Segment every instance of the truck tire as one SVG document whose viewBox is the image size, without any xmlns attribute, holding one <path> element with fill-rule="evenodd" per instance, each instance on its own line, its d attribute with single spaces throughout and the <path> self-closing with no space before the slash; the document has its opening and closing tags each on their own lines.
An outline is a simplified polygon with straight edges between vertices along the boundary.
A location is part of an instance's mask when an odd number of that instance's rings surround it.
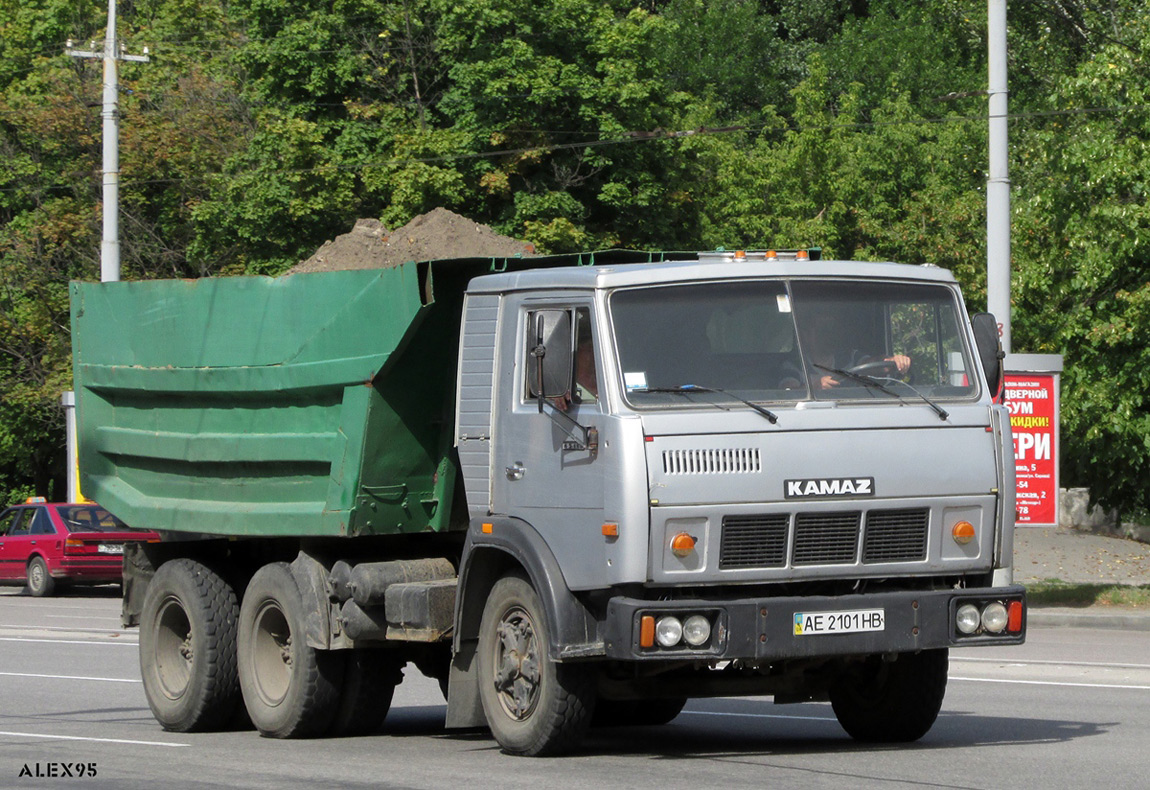
<svg viewBox="0 0 1150 790">
<path fill-rule="evenodd" d="M 236 594 L 230 585 L 210 569 L 190 559 L 177 559 L 162 564 L 148 586 L 141 612 L 139 651 L 141 672 L 145 693 L 154 716 L 166 730 L 180 732 L 213 730 L 230 725 L 239 707 L 240 697 L 236 659 L 236 632 L 239 610 Z"/>
<path fill-rule="evenodd" d="M 947 681 L 949 651 L 944 648 L 912 654 L 900 654 L 895 662 L 885 662 L 876 658 L 868 661 L 861 673 L 853 673 L 843 678 L 831 688 L 830 698 L 834 712 L 841 726 L 855 740 L 880 743 L 912 742 L 919 739 L 930 730 L 941 708 Z"/>
<path fill-rule="evenodd" d="M 378 729 L 389 711 L 395 688 L 402 679 L 403 661 L 388 650 L 359 648 L 344 651 L 346 663 L 338 708 L 328 733 L 334 736 L 348 736 L 368 734 Z"/>
<path fill-rule="evenodd" d="M 53 595 L 56 585 L 43 558 L 35 555 L 28 564 L 26 573 L 28 591 L 35 597 L 49 597 Z"/>
<path fill-rule="evenodd" d="M 338 710 L 344 657 L 334 652 L 318 650 L 307 645 L 304 607 L 301 595 L 287 563 L 267 564 L 255 573 L 246 590 L 240 608 L 238 642 L 239 680 L 245 706 L 255 728 L 265 737 L 288 738 L 322 734 L 331 725 Z"/>
<path fill-rule="evenodd" d="M 597 727 L 642 726 L 659 726 L 667 724 L 676 718 L 685 706 L 687 698 L 678 697 L 642 700 L 613 700 L 601 699 L 597 701 L 592 726 Z"/>
<path fill-rule="evenodd" d="M 497 742 L 508 753 L 526 756 L 556 755 L 571 751 L 579 745 L 590 724 L 595 702 L 594 676 L 586 665 L 556 663 L 549 659 L 547 626 L 539 598 L 529 582 L 520 576 L 506 576 L 495 584 L 486 602 L 481 622 L 478 651 L 478 670 L 480 697 L 487 722 Z"/>
</svg>

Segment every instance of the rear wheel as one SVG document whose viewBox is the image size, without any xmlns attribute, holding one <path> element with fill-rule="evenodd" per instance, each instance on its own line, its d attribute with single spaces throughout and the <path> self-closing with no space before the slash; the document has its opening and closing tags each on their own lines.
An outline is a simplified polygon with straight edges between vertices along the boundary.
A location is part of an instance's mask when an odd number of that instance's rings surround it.
<svg viewBox="0 0 1150 790">
<path fill-rule="evenodd" d="M 549 659 L 547 628 L 539 598 L 528 581 L 518 575 L 499 579 L 490 593 L 482 617 L 478 653 L 480 696 L 486 719 L 496 740 L 509 753 L 530 756 L 554 755 L 570 751 L 579 745 L 590 723 L 595 701 L 594 677 L 585 665 L 556 663 Z"/>
<path fill-rule="evenodd" d="M 141 671 L 145 694 L 155 717 L 166 730 L 183 732 L 210 730 L 226 726 L 234 720 L 240 699 L 236 660 L 236 631 L 239 608 L 234 590 L 217 574 L 203 565 L 190 559 L 177 559 L 163 564 L 150 582 L 141 611 L 139 651 Z"/>
<path fill-rule="evenodd" d="M 843 677 L 831 690 L 830 696 L 833 709 L 840 724 L 852 738 L 860 741 L 889 743 L 914 741 L 925 735 L 933 725 L 940 710 L 946 687 L 948 667 L 948 649 L 936 649 L 913 654 L 900 654 L 893 663 L 872 658 L 857 672 Z"/>
<path fill-rule="evenodd" d="M 245 592 L 240 609 L 238 646 L 240 683 L 246 708 L 254 725 L 263 736 L 281 738 L 315 735 L 328 730 L 338 711 L 344 656 L 310 647 L 306 642 L 305 614 L 301 595 L 286 563 L 273 563 L 263 567 L 254 575 Z"/>
<path fill-rule="evenodd" d="M 390 708 L 395 688 L 402 679 L 403 660 L 394 655 L 392 651 L 377 649 L 352 649 L 344 651 L 346 661 L 339 705 L 329 731 L 333 736 L 349 736 L 372 733 L 380 727 Z"/>
<path fill-rule="evenodd" d="M 55 581 L 51 576 L 44 559 L 40 555 L 32 558 L 27 567 L 27 587 L 33 597 L 48 597 L 53 595 L 56 586 Z"/>
</svg>

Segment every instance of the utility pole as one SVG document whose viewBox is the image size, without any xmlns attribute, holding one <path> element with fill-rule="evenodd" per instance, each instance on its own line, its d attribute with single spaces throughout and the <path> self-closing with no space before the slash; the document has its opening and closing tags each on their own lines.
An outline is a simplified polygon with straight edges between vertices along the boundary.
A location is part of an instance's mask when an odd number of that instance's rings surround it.
<svg viewBox="0 0 1150 790">
<path fill-rule="evenodd" d="M 999 324 L 999 332 L 1003 350 L 1008 354 L 1012 352 L 1011 337 L 1011 295 L 1010 182 L 1008 174 L 1007 6 L 1007 0 L 988 0 L 989 142 L 989 168 L 987 188 L 987 235 L 988 311 L 994 314 Z"/>
<path fill-rule="evenodd" d="M 142 55 L 128 55 L 118 40 L 116 32 L 116 0 L 109 0 L 106 36 L 102 53 L 95 51 L 95 42 L 90 43 L 91 51 L 74 50 L 72 39 L 67 42 L 66 53 L 74 57 L 103 59 L 103 107 L 102 112 L 103 170 L 102 174 L 103 200 L 102 214 L 103 230 L 101 249 L 101 282 L 120 281 L 119 214 L 119 167 L 118 146 L 119 140 L 118 61 L 149 62 L 147 47 Z"/>
</svg>

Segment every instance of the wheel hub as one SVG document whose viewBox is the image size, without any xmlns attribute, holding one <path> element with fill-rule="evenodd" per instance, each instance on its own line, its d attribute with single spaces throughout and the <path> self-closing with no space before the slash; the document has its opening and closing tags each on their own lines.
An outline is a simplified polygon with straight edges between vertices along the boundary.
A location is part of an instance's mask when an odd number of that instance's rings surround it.
<svg viewBox="0 0 1150 790">
<path fill-rule="evenodd" d="M 507 714 L 515 720 L 524 720 L 530 716 L 538 702 L 541 678 L 541 674 L 538 639 L 531 619 L 523 609 L 516 608 L 504 615 L 497 629 L 497 636 L 494 680 L 501 705 Z"/>
</svg>

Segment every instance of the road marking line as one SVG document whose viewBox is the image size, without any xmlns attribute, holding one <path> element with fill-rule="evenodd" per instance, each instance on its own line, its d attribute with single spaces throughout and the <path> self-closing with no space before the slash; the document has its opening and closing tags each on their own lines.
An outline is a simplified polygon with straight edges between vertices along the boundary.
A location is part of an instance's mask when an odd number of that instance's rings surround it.
<svg viewBox="0 0 1150 790">
<path fill-rule="evenodd" d="M 1138 690 L 1150 690 L 1150 685 L 1129 685 L 1051 681 L 1008 679 L 976 678 L 951 676 L 948 680 L 959 681 L 1032 685 L 1040 685 L 1066 687 L 1075 687 L 1105 689 Z"/>
<path fill-rule="evenodd" d="M 814 717 L 770 714 L 702 711 L 684 710 L 681 715 L 718 716 L 728 716 L 773 719 L 801 720 L 808 721 L 837 722 L 836 718 L 830 717 Z"/>
<path fill-rule="evenodd" d="M 108 640 L 109 641 L 97 640 L 75 640 L 53 639 L 43 639 L 23 637 L 0 637 L 0 641 L 58 644 L 97 645 L 109 645 L 138 647 L 138 641 Z"/>
<path fill-rule="evenodd" d="M 142 683 L 141 679 L 128 679 L 101 677 L 75 676 L 51 675 L 47 674 L 0 672 L 0 676 L 65 680 L 103 681 L 110 682 L 133 683 Z"/>
<path fill-rule="evenodd" d="M 1019 660 L 978 657 L 950 657 L 951 662 L 967 662 L 996 663 L 1011 666 L 1042 665 L 1069 666 L 1078 666 L 1108 668 L 1139 669 L 1150 669 L 1150 664 L 1111 663 L 1099 662 L 1084 662 L 1034 659 Z"/>
<path fill-rule="evenodd" d="M 54 735 L 50 734 L 0 731 L 0 736 L 46 739 L 81 741 L 104 743 L 169 747 L 187 747 L 192 744 L 145 741 L 122 739 L 117 739 L 77 736 Z"/>
<path fill-rule="evenodd" d="M 129 635 L 135 632 L 117 628 L 95 628 L 56 626 L 42 626 L 7 624 L 0 624 L 0 629 L 12 630 L 34 628 L 38 630 L 52 632 L 95 633 L 104 634 Z"/>
</svg>

